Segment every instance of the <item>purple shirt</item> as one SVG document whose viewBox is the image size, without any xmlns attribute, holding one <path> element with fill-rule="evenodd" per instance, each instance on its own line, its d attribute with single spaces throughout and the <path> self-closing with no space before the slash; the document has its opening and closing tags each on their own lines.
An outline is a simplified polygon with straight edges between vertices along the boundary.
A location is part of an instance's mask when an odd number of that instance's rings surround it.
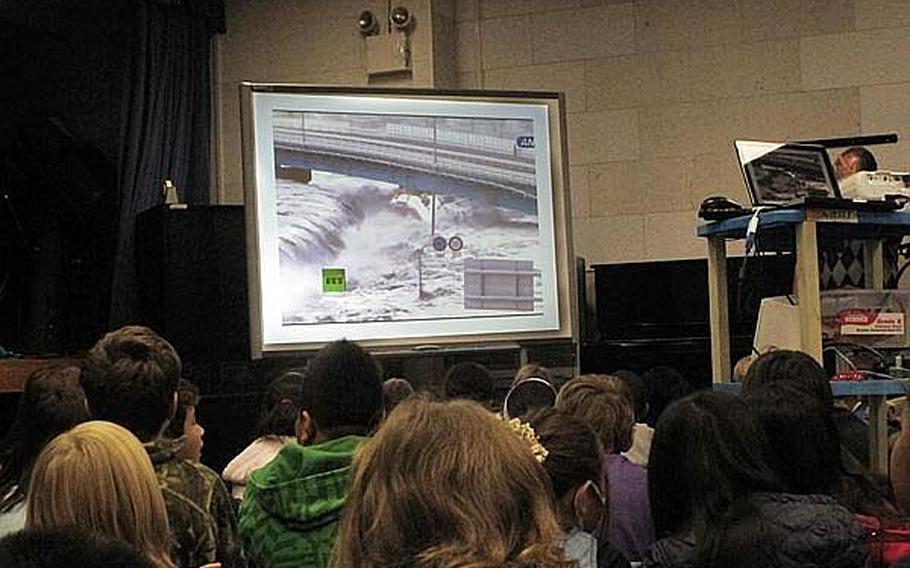
<svg viewBox="0 0 910 568">
<path fill-rule="evenodd" d="M 612 548 L 622 553 L 631 561 L 637 561 L 641 559 L 648 548 L 654 540 L 654 531 L 649 502 L 647 480 L 647 469 L 632 463 L 626 458 L 618 454 L 611 454 L 606 457 L 606 468 L 609 490 L 609 525 L 607 533 L 607 539 Z"/>
</svg>

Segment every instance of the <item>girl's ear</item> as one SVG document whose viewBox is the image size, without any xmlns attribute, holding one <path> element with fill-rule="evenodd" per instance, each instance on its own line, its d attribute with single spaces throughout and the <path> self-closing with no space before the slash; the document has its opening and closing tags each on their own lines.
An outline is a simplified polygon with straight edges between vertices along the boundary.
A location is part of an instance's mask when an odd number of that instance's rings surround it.
<svg viewBox="0 0 910 568">
<path fill-rule="evenodd" d="M 295 423 L 295 431 L 298 443 L 305 445 L 310 440 L 313 422 L 311 417 L 306 410 L 302 410 L 299 414 Z"/>
<path fill-rule="evenodd" d="M 601 523 L 606 514 L 606 505 L 594 484 L 590 479 L 576 489 L 573 498 L 573 508 L 575 515 L 576 525 L 583 530 L 594 534 L 599 532 Z"/>
</svg>

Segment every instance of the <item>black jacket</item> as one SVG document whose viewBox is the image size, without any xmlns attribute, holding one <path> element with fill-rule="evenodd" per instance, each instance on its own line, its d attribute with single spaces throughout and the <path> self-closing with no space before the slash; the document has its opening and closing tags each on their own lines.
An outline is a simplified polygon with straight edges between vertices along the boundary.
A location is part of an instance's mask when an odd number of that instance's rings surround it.
<svg viewBox="0 0 910 568">
<path fill-rule="evenodd" d="M 760 559 L 743 559 L 743 565 L 762 566 L 769 568 L 798 568 L 809 567 L 846 568 L 865 567 L 868 555 L 866 533 L 856 522 L 852 514 L 829 497 L 819 495 L 757 494 L 751 499 L 767 532 L 768 543 L 762 550 Z M 696 552 L 694 536 L 689 535 L 661 539 L 654 543 L 644 558 L 644 568 L 694 568 L 696 564 Z"/>
</svg>

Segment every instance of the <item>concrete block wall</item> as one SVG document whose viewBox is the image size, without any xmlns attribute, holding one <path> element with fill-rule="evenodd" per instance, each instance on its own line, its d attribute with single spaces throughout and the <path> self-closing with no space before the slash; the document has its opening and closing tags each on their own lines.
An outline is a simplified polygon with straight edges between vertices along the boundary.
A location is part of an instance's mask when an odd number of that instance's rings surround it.
<svg viewBox="0 0 910 568">
<path fill-rule="evenodd" d="M 400 84 L 465 88 L 562 90 L 567 96 L 575 248 L 592 263 L 702 257 L 706 246 L 695 235 L 695 211 L 704 197 L 720 194 L 748 202 L 731 146 L 734 138 L 795 139 L 897 131 L 903 138 L 910 137 L 910 54 L 903 41 L 910 29 L 910 0 L 400 0 L 422 21 L 434 24 L 414 29 L 415 76 Z M 241 203 L 238 81 L 245 80 L 365 85 L 363 42 L 353 23 L 358 12 L 368 7 L 381 15 L 387 6 L 384 0 L 226 0 L 228 33 L 219 39 L 216 101 L 218 201 Z M 885 169 L 910 169 L 910 141 L 873 149 Z"/>
<path fill-rule="evenodd" d="M 735 138 L 798 139 L 896 131 L 904 138 L 910 136 L 910 55 L 903 41 L 910 29 L 910 1 L 902 0 L 506 0 L 456 0 L 456 76 L 461 88 L 561 89 L 567 96 L 575 249 L 593 263 L 703 257 L 706 245 L 694 235 L 697 207 L 705 196 L 723 194 L 744 202 L 748 201 L 731 146 Z M 873 149 L 884 168 L 910 170 L 910 141 Z"/>
</svg>

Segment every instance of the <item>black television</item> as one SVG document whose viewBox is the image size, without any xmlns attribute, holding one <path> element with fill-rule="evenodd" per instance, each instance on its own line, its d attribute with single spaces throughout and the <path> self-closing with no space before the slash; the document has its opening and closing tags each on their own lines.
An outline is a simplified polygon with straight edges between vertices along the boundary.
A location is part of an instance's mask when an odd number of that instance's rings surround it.
<svg viewBox="0 0 910 568">
<path fill-rule="evenodd" d="M 389 348 L 575 338 L 575 272 L 571 238 L 563 97 L 553 93 L 351 88 L 243 83 L 241 90 L 245 203 L 246 207 L 252 355 L 311 350 L 342 337 L 376 348 Z"/>
</svg>

